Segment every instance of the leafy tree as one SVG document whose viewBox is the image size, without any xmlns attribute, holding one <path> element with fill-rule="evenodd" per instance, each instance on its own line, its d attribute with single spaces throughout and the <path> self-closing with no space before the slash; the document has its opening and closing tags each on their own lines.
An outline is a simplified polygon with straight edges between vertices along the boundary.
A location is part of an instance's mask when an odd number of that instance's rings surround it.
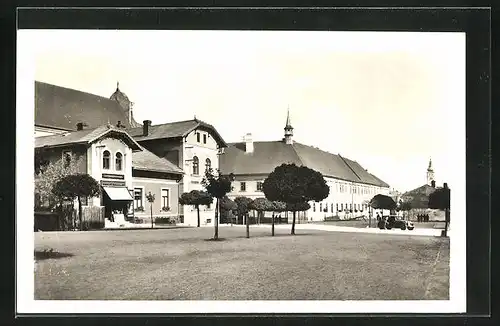
<svg viewBox="0 0 500 326">
<path fill-rule="evenodd" d="M 402 211 L 404 215 L 404 213 L 410 211 L 412 208 L 411 202 L 407 201 L 400 201 L 398 208 L 398 210 Z"/>
<path fill-rule="evenodd" d="M 35 158 L 35 190 L 34 188 L 35 195 L 41 200 L 35 200 L 35 207 L 44 206 L 43 202 L 45 202 L 49 205 L 45 208 L 53 209 L 55 204 L 58 200 L 52 191 L 56 183 L 63 178 L 69 175 L 79 174 L 79 167 L 83 162 L 83 157 L 77 158 L 74 154 L 70 154 L 69 160 L 65 162 L 61 159 L 53 162 L 49 162 L 44 158 L 42 154 L 37 151 Z"/>
<path fill-rule="evenodd" d="M 243 197 L 239 197 L 235 198 L 234 202 L 236 203 L 237 207 L 237 213 L 239 217 L 245 217 L 246 225 L 246 237 L 249 238 L 249 214 L 248 214 L 251 208 L 252 203 L 252 199 L 245 197 L 241 196 Z"/>
<path fill-rule="evenodd" d="M 184 206 L 185 205 L 194 205 L 197 210 L 197 227 L 200 227 L 200 205 L 209 205 L 213 203 L 213 199 L 207 192 L 198 190 L 193 190 L 187 193 L 183 193 L 179 199 L 179 204 Z"/>
<path fill-rule="evenodd" d="M 429 195 L 429 203 L 428 201 L 429 208 L 436 209 L 445 210 L 445 223 L 444 236 L 447 236 L 448 224 L 450 221 L 450 190 L 445 182 L 444 188 L 439 188 Z"/>
<path fill-rule="evenodd" d="M 146 198 L 150 204 L 151 223 L 151 228 L 154 228 L 153 209 L 153 204 L 155 200 L 155 194 L 152 194 L 150 191 L 146 196 Z"/>
<path fill-rule="evenodd" d="M 212 168 L 205 170 L 205 175 L 202 181 L 202 184 L 205 188 L 209 195 L 217 199 L 215 212 L 214 235 L 214 240 L 218 240 L 218 232 L 219 216 L 218 218 L 220 207 L 220 201 L 225 195 L 231 191 L 231 183 L 234 179 L 233 174 L 226 175 L 222 174 L 218 169 L 216 173 Z"/>
<path fill-rule="evenodd" d="M 78 214 L 80 226 L 80 230 L 83 230 L 82 212 L 82 208 L 81 197 L 97 197 L 100 193 L 100 184 L 91 176 L 87 174 L 72 174 L 64 177 L 58 181 L 54 186 L 52 190 L 53 193 L 57 198 L 74 200 L 76 198 L 78 201 Z"/>
<path fill-rule="evenodd" d="M 250 209 L 257 211 L 259 218 L 263 216 L 266 211 L 271 211 L 273 212 L 272 217 L 272 234 L 274 237 L 274 212 L 276 211 L 277 207 L 276 203 L 270 201 L 266 198 L 257 198 L 250 204 Z M 284 203 L 283 206 L 284 208 Z"/>
<path fill-rule="evenodd" d="M 231 225 L 232 225 L 234 217 L 234 213 L 236 212 L 237 208 L 237 204 L 232 200 L 226 196 L 224 196 L 220 201 L 220 217 L 221 221 L 223 218 L 227 221 L 231 221 Z"/>
<path fill-rule="evenodd" d="M 397 205 L 394 200 L 390 197 L 385 195 L 380 194 L 376 194 L 370 201 L 370 206 L 375 209 L 391 210 L 395 210 L 397 207 Z"/>
<path fill-rule="evenodd" d="M 310 201 L 320 201 L 328 197 L 329 193 L 329 188 L 320 172 L 316 171 L 305 166 L 298 166 L 294 164 L 282 164 L 274 169 L 265 180 L 263 184 L 263 191 L 267 199 L 271 201 L 280 201 L 290 205 L 289 208 L 292 208 L 293 218 L 291 234 L 295 234 L 295 224 L 297 208 L 303 207 L 301 205 Z"/>
</svg>

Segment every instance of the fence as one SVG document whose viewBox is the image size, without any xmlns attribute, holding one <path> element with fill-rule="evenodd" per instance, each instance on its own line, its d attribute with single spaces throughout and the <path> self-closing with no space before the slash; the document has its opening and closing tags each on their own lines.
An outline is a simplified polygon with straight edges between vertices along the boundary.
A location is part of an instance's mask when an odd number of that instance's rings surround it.
<svg viewBox="0 0 500 326">
<path fill-rule="evenodd" d="M 49 213 L 39 212 L 35 212 L 35 231 L 41 230 L 44 231 L 55 231 L 80 230 L 85 230 L 100 229 L 104 228 L 104 207 L 98 206 L 82 206 L 82 226 L 80 229 L 80 223 L 78 215 L 78 211 L 74 208 L 73 203 L 66 203 L 56 209 L 56 212 Z"/>
</svg>

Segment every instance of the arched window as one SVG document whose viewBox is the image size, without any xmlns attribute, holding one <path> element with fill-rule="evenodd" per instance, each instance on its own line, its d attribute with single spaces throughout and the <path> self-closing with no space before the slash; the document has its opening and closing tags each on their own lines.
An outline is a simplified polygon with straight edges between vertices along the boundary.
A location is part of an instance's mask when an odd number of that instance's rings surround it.
<svg viewBox="0 0 500 326">
<path fill-rule="evenodd" d="M 199 161 L 198 157 L 194 156 L 193 159 L 193 173 L 194 175 L 198 175 L 199 173 Z"/>
<path fill-rule="evenodd" d="M 208 157 L 206 160 L 205 166 L 205 170 L 208 171 L 211 167 L 211 161 Z"/>
<path fill-rule="evenodd" d="M 115 168 L 117 171 L 121 171 L 122 169 L 122 154 L 118 152 L 117 154 L 116 152 L 115 163 Z"/>
<path fill-rule="evenodd" d="M 110 167 L 110 152 L 107 150 L 106 149 L 103 153 L 103 169 L 109 169 Z"/>
</svg>

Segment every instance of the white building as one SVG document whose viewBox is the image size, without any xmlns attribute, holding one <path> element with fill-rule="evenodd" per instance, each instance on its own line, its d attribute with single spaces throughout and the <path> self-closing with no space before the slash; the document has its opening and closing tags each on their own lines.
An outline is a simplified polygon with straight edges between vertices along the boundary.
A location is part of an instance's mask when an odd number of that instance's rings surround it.
<svg viewBox="0 0 500 326">
<path fill-rule="evenodd" d="M 337 216 L 341 219 L 345 219 L 368 214 L 368 201 L 377 194 L 389 195 L 389 185 L 370 173 L 357 162 L 344 157 L 339 154 L 332 154 L 317 148 L 298 143 L 293 140 L 293 128 L 288 114 L 285 129 L 285 137 L 279 141 L 270 141 L 254 142 L 250 134 L 246 135 L 243 142 L 229 144 L 224 155 L 220 159 L 220 166 L 223 173 L 232 173 L 236 176 L 233 185 L 233 191 L 228 195 L 231 199 L 240 196 L 245 196 L 253 199 L 263 197 L 262 184 L 268 174 L 272 172 L 274 168 L 284 163 L 294 163 L 299 166 L 304 165 L 322 173 L 330 189 L 329 197 L 320 202 L 311 202 L 311 209 L 300 216 L 301 219 L 311 221 L 320 221 L 328 217 Z"/>
</svg>

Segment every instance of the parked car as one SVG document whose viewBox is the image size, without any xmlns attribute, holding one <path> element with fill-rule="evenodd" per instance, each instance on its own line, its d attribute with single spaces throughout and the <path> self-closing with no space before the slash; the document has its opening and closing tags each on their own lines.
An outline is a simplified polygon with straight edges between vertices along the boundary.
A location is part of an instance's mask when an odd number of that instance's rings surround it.
<svg viewBox="0 0 500 326">
<path fill-rule="evenodd" d="M 387 229 L 389 230 L 394 228 L 398 228 L 402 230 L 413 230 L 414 228 L 414 224 L 410 221 L 404 220 L 399 217 L 399 216 L 392 215 L 390 216 L 384 216 L 378 223 L 378 227 L 381 229 Z"/>
</svg>

